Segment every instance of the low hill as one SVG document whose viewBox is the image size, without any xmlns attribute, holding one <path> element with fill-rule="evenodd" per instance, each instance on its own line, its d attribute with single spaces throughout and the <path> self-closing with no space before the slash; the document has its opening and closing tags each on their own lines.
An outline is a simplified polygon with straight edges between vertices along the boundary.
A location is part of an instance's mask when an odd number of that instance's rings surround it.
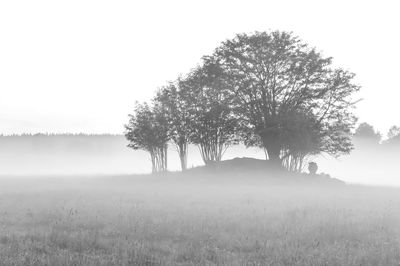
<svg viewBox="0 0 400 266">
<path fill-rule="evenodd" d="M 299 173 L 289 172 L 282 168 L 277 170 L 269 161 L 244 157 L 240 158 L 238 157 L 230 160 L 226 160 L 205 166 L 201 166 L 189 169 L 187 171 L 180 173 L 174 172 L 169 174 L 169 176 L 179 175 L 178 176 L 207 179 L 211 178 L 223 180 L 225 179 L 241 181 L 247 181 L 255 179 L 278 184 L 318 184 L 341 185 L 346 184 L 343 181 L 332 177 L 326 174 L 320 174 L 312 175 L 304 173 Z"/>
</svg>

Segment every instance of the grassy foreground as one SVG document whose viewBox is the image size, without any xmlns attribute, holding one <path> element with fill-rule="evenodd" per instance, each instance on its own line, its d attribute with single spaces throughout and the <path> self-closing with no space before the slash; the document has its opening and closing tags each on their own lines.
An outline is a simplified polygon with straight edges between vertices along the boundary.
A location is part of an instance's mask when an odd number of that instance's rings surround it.
<svg viewBox="0 0 400 266">
<path fill-rule="evenodd" d="M 400 265 L 400 191 L 395 189 L 342 186 L 333 187 L 271 184 L 263 179 L 234 180 L 201 178 L 143 177 L 132 177 L 12 179 L 0 179 L 0 265 L 226 265 Z"/>
</svg>

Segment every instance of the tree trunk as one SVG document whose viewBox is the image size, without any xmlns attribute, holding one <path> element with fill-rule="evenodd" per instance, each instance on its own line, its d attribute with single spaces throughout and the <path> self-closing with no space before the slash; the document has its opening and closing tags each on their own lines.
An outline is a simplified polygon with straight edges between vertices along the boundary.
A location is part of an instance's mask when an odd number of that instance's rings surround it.
<svg viewBox="0 0 400 266">
<path fill-rule="evenodd" d="M 198 145 L 198 147 L 205 165 L 210 165 L 215 163 L 216 162 L 220 162 L 222 159 L 223 152 L 226 147 L 224 144 L 214 143 L 202 143 Z"/>
<path fill-rule="evenodd" d="M 263 141 L 264 147 L 266 151 L 266 155 L 268 156 L 268 161 L 271 162 L 275 169 L 276 168 L 280 168 L 282 167 L 281 152 L 281 148 L 280 144 L 275 141 L 266 140 L 264 139 Z"/>
<path fill-rule="evenodd" d="M 187 142 L 177 144 L 178 150 L 178 152 L 180 160 L 181 166 L 181 170 L 183 171 L 187 170 L 187 162 L 188 146 Z"/>
<path fill-rule="evenodd" d="M 269 160 L 272 164 L 274 168 L 281 168 L 282 166 L 282 161 L 280 157 L 280 152 L 274 151 L 269 151 Z"/>
<path fill-rule="evenodd" d="M 156 173 L 157 172 L 156 167 L 156 160 L 155 156 L 154 151 L 150 151 L 149 154 L 150 152 L 151 159 L 152 169 L 152 173 Z"/>
<path fill-rule="evenodd" d="M 167 169 L 167 145 L 163 146 L 165 147 L 158 147 L 154 148 L 150 151 L 149 152 L 151 156 L 152 169 L 152 173 L 155 173 L 168 170 Z"/>
</svg>

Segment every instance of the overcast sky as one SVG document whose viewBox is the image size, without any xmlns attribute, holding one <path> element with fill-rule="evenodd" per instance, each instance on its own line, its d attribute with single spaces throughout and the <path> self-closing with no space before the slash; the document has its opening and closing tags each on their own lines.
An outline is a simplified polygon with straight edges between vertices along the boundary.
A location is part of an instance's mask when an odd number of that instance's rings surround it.
<svg viewBox="0 0 400 266">
<path fill-rule="evenodd" d="M 71 0 L 65 1 L 13 0 L 0 2 L 0 134 L 31 132 L 68 132 L 121 133 L 135 101 L 149 100 L 157 88 L 174 79 L 199 63 L 201 56 L 211 53 L 218 44 L 238 33 L 271 30 L 281 30 L 292 31 L 303 40 L 334 59 L 334 63 L 357 74 L 356 82 L 363 87 L 359 97 L 365 99 L 358 105 L 357 114 L 361 121 L 367 121 L 384 133 L 393 124 L 400 125 L 399 80 L 400 44 L 399 29 L 400 21 L 398 0 L 362 1 L 297 1 L 231 1 L 131 1 Z"/>
</svg>

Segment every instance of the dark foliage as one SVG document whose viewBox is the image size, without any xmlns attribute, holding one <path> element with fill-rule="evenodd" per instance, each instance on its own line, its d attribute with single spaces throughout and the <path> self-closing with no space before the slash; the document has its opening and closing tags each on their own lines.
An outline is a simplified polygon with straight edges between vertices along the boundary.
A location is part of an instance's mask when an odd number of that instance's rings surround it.
<svg viewBox="0 0 400 266">
<path fill-rule="evenodd" d="M 162 109 L 157 105 L 150 106 L 145 103 L 143 104 L 137 104 L 133 114 L 129 115 L 130 119 L 128 125 L 126 125 L 126 131 L 125 135 L 129 142 L 128 147 L 135 149 L 142 149 L 148 151 L 150 154 L 152 165 L 152 172 L 166 171 L 167 167 L 167 144 L 170 138 L 169 132 L 168 121 Z"/>
<path fill-rule="evenodd" d="M 247 145 L 261 145 L 267 152 L 269 159 L 280 165 L 285 158 L 298 155 L 300 146 L 293 143 L 299 141 L 300 136 L 305 137 L 299 143 L 309 143 L 301 153 L 306 154 L 325 152 L 334 156 L 349 153 L 352 148 L 350 140 L 350 132 L 355 122 L 355 118 L 351 112 L 354 102 L 350 96 L 360 88 L 352 83 L 354 74 L 344 70 L 332 67 L 332 59 L 324 57 L 314 49 L 302 42 L 290 33 L 277 31 L 272 33 L 260 32 L 251 35 L 239 34 L 234 39 L 225 41 L 211 57 L 207 57 L 206 61 L 211 60 L 219 62 L 224 71 L 225 79 L 229 84 L 230 91 L 235 100 L 235 112 L 239 117 L 247 135 L 244 139 Z M 293 137 L 293 133 L 296 126 L 301 126 L 300 133 Z M 298 118 L 299 123 L 292 123 Z"/>
<path fill-rule="evenodd" d="M 233 39 L 223 42 L 211 56 L 205 56 L 202 64 L 193 70 L 186 76 L 162 88 L 156 97 L 154 103 L 157 108 L 153 110 L 146 105 L 136 109 L 127 128 L 127 137 L 131 142 L 131 148 L 150 150 L 164 148 L 168 140 L 172 140 L 178 148 L 182 169 L 186 169 L 188 142 L 197 145 L 206 164 L 221 160 L 225 150 L 231 145 L 241 140 L 248 146 L 258 146 L 265 150 L 267 158 L 277 167 L 283 166 L 292 171 L 301 171 L 308 156 L 323 153 L 338 156 L 349 153 L 352 149 L 351 132 L 356 121 L 351 111 L 355 103 L 351 96 L 360 89 L 353 82 L 354 74 L 340 68 L 333 68 L 331 58 L 325 57 L 289 32 L 257 32 L 253 34 L 239 34 Z"/>
</svg>

